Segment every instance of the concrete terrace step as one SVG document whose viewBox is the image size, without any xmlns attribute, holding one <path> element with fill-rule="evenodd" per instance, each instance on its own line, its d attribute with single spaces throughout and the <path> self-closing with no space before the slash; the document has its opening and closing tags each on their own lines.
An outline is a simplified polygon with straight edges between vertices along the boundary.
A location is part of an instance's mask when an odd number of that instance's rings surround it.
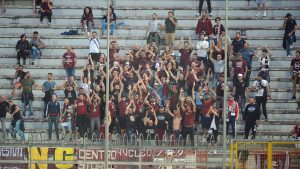
<svg viewBox="0 0 300 169">
<path fill-rule="evenodd" d="M 198 8 L 196 4 L 195 6 L 191 7 L 187 7 L 181 6 L 183 7 L 170 6 L 166 7 L 150 6 L 142 6 L 138 7 L 134 6 L 119 6 L 115 8 L 115 13 L 119 16 L 129 16 L 127 15 L 134 16 L 151 16 L 152 13 L 155 12 L 160 16 L 167 16 L 167 12 L 170 10 L 174 11 L 175 15 L 182 15 L 187 16 L 194 15 L 198 13 Z M 55 6 L 54 4 L 53 13 L 55 15 L 70 15 L 77 14 L 82 15 L 83 6 L 69 6 L 71 5 L 63 6 Z M 241 16 L 256 16 L 256 7 L 251 7 L 245 6 L 247 7 L 229 7 L 228 16 L 236 16 L 237 13 Z M 32 6 L 6 6 L 6 15 L 13 15 L 32 14 Z M 299 5 L 288 7 L 278 7 L 268 6 L 268 15 L 280 15 L 285 16 L 287 8 L 291 13 L 297 13 L 297 10 L 300 8 Z M 223 15 L 225 14 L 225 9 L 224 5 L 216 7 L 213 7 L 212 13 L 214 16 Z M 102 6 L 99 4 L 100 7 L 93 6 L 93 10 L 95 14 L 98 13 L 104 14 L 105 10 L 106 4 Z"/>
<path fill-rule="evenodd" d="M 228 21 L 228 25 L 229 27 L 234 26 L 243 26 L 245 25 L 250 26 L 254 26 L 264 24 L 265 22 L 269 22 L 268 26 L 282 26 L 283 22 L 283 21 L 282 17 L 266 17 L 262 18 L 252 17 L 230 17 Z M 31 23 L 35 25 L 39 25 L 39 18 L 38 20 L 36 16 L 31 15 L 27 15 L 27 16 L 22 15 L 20 16 L 4 16 L 0 17 L 0 23 L 5 24 L 9 23 L 22 24 L 26 24 Z M 118 17 L 117 23 L 123 23 L 126 25 L 144 26 L 147 25 L 150 18 L 149 16 L 142 16 L 132 17 L 128 16 L 130 17 Z M 52 25 L 67 25 L 65 26 L 74 25 L 79 25 L 79 20 L 80 22 L 81 17 L 69 16 L 54 16 L 52 19 Z M 186 17 L 182 16 L 176 19 L 178 19 L 178 24 L 181 25 L 193 25 L 197 26 L 198 18 L 193 16 L 189 17 Z M 96 17 L 94 18 L 95 22 L 95 26 L 98 28 L 101 20 L 100 17 Z M 162 23 L 164 23 L 164 18 L 159 18 L 158 20 Z M 212 18 L 213 22 L 214 25 L 214 18 Z"/>
<path fill-rule="evenodd" d="M 61 55 L 66 52 L 66 45 L 47 45 L 45 49 L 43 49 L 43 54 L 48 55 Z M 15 43 L 14 45 L 10 44 L 8 45 L 4 44 L 6 45 L 0 45 L 0 49 L 3 49 L 2 55 L 9 55 L 16 54 L 15 47 Z M 75 45 L 77 46 L 72 46 L 75 51 L 76 54 L 79 55 L 87 55 L 88 53 L 88 45 Z M 269 46 L 269 49 L 274 53 L 275 53 L 275 49 L 278 55 L 284 56 L 286 52 L 283 50 L 281 46 Z M 120 52 L 121 56 L 127 51 L 132 49 L 132 46 L 124 46 L 121 44 L 120 46 L 121 50 Z M 102 46 L 102 44 L 100 47 L 103 53 L 104 52 L 105 53 L 106 46 Z M 298 50 L 300 47 L 300 46 L 294 46 L 293 50 Z M 143 40 L 141 40 L 139 44 L 143 45 L 143 44 L 147 43 Z M 161 46 L 161 49 L 163 49 L 163 46 Z M 278 50 L 278 54 L 277 52 Z"/>
<path fill-rule="evenodd" d="M 6 24 L 4 25 L 0 25 L 0 32 L 3 34 L 14 34 L 17 32 L 29 34 L 31 35 L 33 31 L 37 31 L 38 30 L 41 35 L 59 35 L 62 33 L 71 29 L 74 30 L 74 29 L 79 31 L 80 32 L 82 31 L 82 27 L 78 25 L 73 26 L 67 25 L 56 25 L 52 24 L 51 26 L 35 24 L 31 25 Z M 275 26 L 277 27 L 272 27 L 268 29 L 266 27 L 256 28 L 260 30 L 258 32 L 255 28 L 243 27 L 228 27 L 229 33 L 232 37 L 237 31 L 246 30 L 246 32 L 247 36 L 252 37 L 252 36 L 257 37 L 257 36 L 264 37 L 271 37 L 273 36 L 278 37 L 282 37 L 284 32 L 283 31 L 279 26 Z M 116 30 L 116 35 L 129 36 L 134 36 L 138 35 L 141 36 L 145 36 L 145 34 L 146 26 L 142 27 L 138 27 L 128 26 L 122 25 L 124 26 L 119 26 Z M 180 27 L 179 25 L 176 31 L 176 35 L 180 37 L 183 36 L 195 35 L 195 26 L 197 25 L 190 25 L 193 27 Z M 300 31 L 296 31 L 296 36 L 300 36 Z M 92 29 L 92 31 L 96 31 L 100 32 L 97 27 L 97 29 Z"/>
<path fill-rule="evenodd" d="M 80 45 L 88 45 L 89 41 L 88 40 L 85 36 L 81 35 L 82 36 L 74 36 L 70 37 L 66 35 L 58 35 L 52 38 L 52 37 L 43 38 L 44 43 L 48 45 L 69 45 L 73 46 Z M 256 38 L 258 39 L 254 38 L 256 37 L 250 38 L 251 37 L 247 38 L 247 42 L 252 45 L 269 46 L 280 46 L 282 43 L 282 38 L 268 38 L 266 37 L 265 39 L 261 38 Z M 118 40 L 120 45 L 127 45 L 132 46 L 136 44 L 139 44 L 141 41 L 146 42 L 146 36 L 136 36 L 133 38 L 129 37 L 131 36 L 120 37 L 117 34 L 116 37 L 119 37 Z M 0 44 L 8 44 L 15 45 L 18 40 L 19 40 L 19 36 L 11 37 L 13 36 L 0 36 Z M 197 35 L 192 35 L 192 42 L 195 46 L 196 45 L 198 40 Z M 102 46 L 106 46 L 107 42 L 107 40 L 102 37 L 103 41 L 100 41 Z M 179 36 L 178 35 L 175 41 L 175 44 L 179 43 L 181 37 Z M 299 46 L 300 42 L 296 42 L 294 45 Z"/>
</svg>

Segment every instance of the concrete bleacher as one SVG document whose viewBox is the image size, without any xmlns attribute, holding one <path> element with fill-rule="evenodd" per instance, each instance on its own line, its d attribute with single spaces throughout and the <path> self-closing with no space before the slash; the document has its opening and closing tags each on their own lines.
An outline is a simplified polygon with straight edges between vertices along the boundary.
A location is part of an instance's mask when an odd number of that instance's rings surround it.
<svg viewBox="0 0 300 169">
<path fill-rule="evenodd" d="M 35 119 L 25 119 L 26 123 L 27 133 L 34 130 L 46 132 L 48 125 L 42 117 L 43 95 L 41 88 L 42 83 L 46 80 L 48 72 L 52 72 L 57 85 L 61 86 L 65 78 L 65 71 L 61 65 L 61 59 L 62 55 L 66 50 L 66 45 L 71 45 L 78 56 L 78 67 L 76 70 L 77 80 L 82 65 L 86 62 L 88 51 L 88 39 L 82 35 L 70 36 L 60 35 L 60 33 L 73 29 L 81 31 L 79 23 L 83 8 L 83 6 L 92 6 L 96 24 L 95 29 L 99 26 L 100 18 L 105 12 L 106 1 L 90 0 L 86 1 L 76 0 L 54 0 L 53 19 L 51 26 L 46 25 L 47 19 L 44 19 L 44 24 L 40 26 L 38 17 L 32 13 L 32 6 L 7 6 L 5 15 L 0 17 L 0 56 L 1 60 L 0 67 L 0 95 L 10 96 L 16 64 L 16 56 L 15 45 L 21 34 L 26 33 L 29 39 L 33 31 L 38 31 L 46 45 L 41 59 L 33 66 L 27 64 L 24 69 L 32 72 L 33 78 L 40 86 L 38 90 L 34 91 L 35 97 L 35 101 L 33 102 Z M 291 58 L 286 58 L 286 53 L 281 47 L 283 31 L 281 27 L 283 23 L 283 18 L 288 11 L 299 20 L 300 16 L 300 5 L 298 1 L 294 0 L 281 0 L 267 1 L 268 10 L 267 17 L 256 17 L 255 3 L 252 0 L 249 7 L 246 1 L 239 1 L 235 0 L 229 2 L 230 9 L 229 14 L 228 32 L 231 37 L 234 37 L 235 32 L 245 30 L 250 46 L 255 48 L 259 45 L 263 47 L 267 45 L 270 49 L 273 55 L 271 62 L 271 95 L 272 99 L 268 101 L 267 106 L 269 117 L 269 122 L 262 121 L 258 131 L 262 136 L 281 135 L 287 135 L 290 130 L 300 119 L 299 111 L 297 110 L 300 100 L 291 100 L 291 89 L 292 85 L 290 80 L 289 67 Z M 194 43 L 196 43 L 197 37 L 194 30 L 198 20 L 195 16 L 197 13 L 197 1 L 193 0 L 166 0 L 162 1 L 154 0 L 116 0 L 115 7 L 119 22 L 125 23 L 118 27 L 115 34 L 118 38 L 121 48 L 121 55 L 135 44 L 143 45 L 146 41 L 145 30 L 148 21 L 151 17 L 152 12 L 156 12 L 159 16 L 159 20 L 163 20 L 166 17 L 169 10 L 174 10 L 179 24 L 176 33 L 176 45 L 179 41 L 181 36 L 186 36 L 191 35 Z M 216 0 L 212 3 L 213 9 L 213 17 L 220 16 L 224 19 L 224 1 Z M 254 59 L 251 82 L 253 82 L 259 66 L 258 62 Z M 244 126 L 243 122 L 239 120 L 237 129 L 239 134 L 243 134 Z M 102 51 L 106 51 L 106 35 L 101 38 L 101 47 Z M 60 101 L 62 101 L 63 91 L 59 89 L 57 92 Z M 294 49 L 300 49 L 300 43 L 299 41 L 294 45 Z M 300 31 L 296 31 L 296 35 L 300 38 Z M 21 102 L 17 98 L 12 98 L 18 102 L 21 106 Z M 300 95 L 300 91 L 297 91 L 297 99 Z"/>
</svg>

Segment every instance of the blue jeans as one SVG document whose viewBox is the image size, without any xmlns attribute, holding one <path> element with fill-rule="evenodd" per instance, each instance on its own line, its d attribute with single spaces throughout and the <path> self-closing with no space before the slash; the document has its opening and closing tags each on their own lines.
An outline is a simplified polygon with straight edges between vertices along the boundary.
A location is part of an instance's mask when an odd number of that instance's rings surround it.
<svg viewBox="0 0 300 169">
<path fill-rule="evenodd" d="M 291 48 L 290 48 L 293 43 L 293 37 L 291 36 L 287 36 L 285 37 L 286 47 L 287 55 L 291 55 Z"/>
<path fill-rule="evenodd" d="M 110 29 L 110 34 L 113 34 L 116 27 L 116 23 L 115 22 L 111 24 Z M 102 33 L 104 33 L 107 28 L 107 24 L 109 23 L 105 22 L 103 23 L 102 24 Z"/>
<path fill-rule="evenodd" d="M 58 127 L 59 117 L 57 116 L 49 116 L 48 121 L 48 137 L 50 141 L 51 139 L 52 131 L 52 127 L 54 123 L 54 125 L 57 139 L 59 139 L 59 131 Z"/>
<path fill-rule="evenodd" d="M 23 102 L 22 103 L 22 116 L 26 116 L 26 106 L 27 102 L 25 101 Z M 30 116 L 33 116 L 33 111 L 32 100 L 28 100 L 29 109 L 30 113 Z"/>
<path fill-rule="evenodd" d="M 226 121 L 226 135 L 228 135 L 229 129 L 229 125 L 231 125 L 232 131 L 232 137 L 235 138 L 235 132 L 236 118 L 235 116 L 230 116 L 229 119 L 229 121 Z"/>
<path fill-rule="evenodd" d="M 36 58 L 38 58 L 40 55 L 40 49 L 34 46 L 32 46 L 31 52 L 32 58 L 32 62 L 34 62 Z"/>
<path fill-rule="evenodd" d="M 14 138 L 16 138 L 15 132 L 17 132 L 20 137 L 22 141 L 25 141 L 25 137 L 24 133 L 21 129 L 21 124 L 20 126 L 21 120 L 17 120 L 15 126 L 15 127 L 14 129 L 11 125 L 11 136 Z"/>
<path fill-rule="evenodd" d="M 71 75 L 75 76 L 75 71 L 74 67 L 70 67 L 72 68 L 66 68 L 66 73 L 68 78 L 68 80 Z"/>
</svg>

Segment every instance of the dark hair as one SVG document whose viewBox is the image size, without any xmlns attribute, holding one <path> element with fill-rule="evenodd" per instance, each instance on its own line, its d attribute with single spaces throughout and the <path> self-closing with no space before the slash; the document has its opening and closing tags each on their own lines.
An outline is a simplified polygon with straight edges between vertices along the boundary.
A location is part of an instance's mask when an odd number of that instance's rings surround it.
<svg viewBox="0 0 300 169">
<path fill-rule="evenodd" d="M 241 33 L 239 32 L 237 32 L 235 33 L 241 35 Z"/>
<path fill-rule="evenodd" d="M 168 11 L 168 13 L 172 13 L 174 16 L 174 12 L 172 11 Z"/>
<path fill-rule="evenodd" d="M 26 35 L 24 34 L 23 33 L 20 37 L 21 41 L 24 36 L 26 40 Z"/>
<path fill-rule="evenodd" d="M 51 73 L 49 73 L 47 74 L 52 76 L 54 74 Z"/>
<path fill-rule="evenodd" d="M 298 50 L 295 52 L 300 54 L 300 50 Z"/>
<path fill-rule="evenodd" d="M 38 31 L 34 31 L 33 34 L 39 34 Z"/>
<path fill-rule="evenodd" d="M 219 20 L 221 21 L 221 18 L 220 17 L 216 17 L 215 20 L 216 23 L 218 19 Z"/>
<path fill-rule="evenodd" d="M 21 68 L 19 67 L 24 67 L 24 66 L 20 64 L 18 67 Z"/>
<path fill-rule="evenodd" d="M 92 12 L 92 11 L 91 7 L 85 7 L 83 11 L 83 14 L 90 15 L 94 14 Z M 84 11 L 88 8 L 89 9 L 89 13 L 87 13 Z"/>
<path fill-rule="evenodd" d="M 112 13 L 114 13 L 114 9 L 111 4 L 109 7 L 110 8 Z"/>
</svg>

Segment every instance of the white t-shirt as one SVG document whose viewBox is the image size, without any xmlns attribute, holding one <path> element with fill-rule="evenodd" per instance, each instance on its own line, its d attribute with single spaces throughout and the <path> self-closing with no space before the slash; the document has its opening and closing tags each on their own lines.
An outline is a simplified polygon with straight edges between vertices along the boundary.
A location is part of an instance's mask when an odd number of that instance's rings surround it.
<svg viewBox="0 0 300 169">
<path fill-rule="evenodd" d="M 157 20 L 150 20 L 148 23 L 148 25 L 150 29 L 149 28 L 150 32 L 158 32 L 158 27 L 160 24 L 161 23 Z"/>
<path fill-rule="evenodd" d="M 200 41 L 198 41 L 196 46 L 197 50 L 197 53 L 198 57 L 207 57 L 207 50 L 209 47 L 209 42 L 205 40 L 202 41 L 201 39 Z"/>
<path fill-rule="evenodd" d="M 89 53 L 100 53 L 99 46 L 100 48 L 100 41 L 98 37 L 94 38 L 90 37 L 89 40 Z"/>
<path fill-rule="evenodd" d="M 269 66 L 270 60 L 268 57 L 264 58 L 266 57 L 262 57 L 260 58 L 261 70 L 266 71 L 264 70 L 269 70 Z"/>
<path fill-rule="evenodd" d="M 255 94 L 255 96 L 263 96 L 263 95 L 265 91 L 264 91 L 268 85 L 268 82 L 266 80 L 262 79 L 261 81 L 255 80 L 252 86 L 256 88 L 257 90 Z"/>
<path fill-rule="evenodd" d="M 215 60 L 213 62 L 215 73 L 223 73 L 224 72 L 225 62 L 224 60 L 219 60 L 221 61 Z"/>
</svg>

